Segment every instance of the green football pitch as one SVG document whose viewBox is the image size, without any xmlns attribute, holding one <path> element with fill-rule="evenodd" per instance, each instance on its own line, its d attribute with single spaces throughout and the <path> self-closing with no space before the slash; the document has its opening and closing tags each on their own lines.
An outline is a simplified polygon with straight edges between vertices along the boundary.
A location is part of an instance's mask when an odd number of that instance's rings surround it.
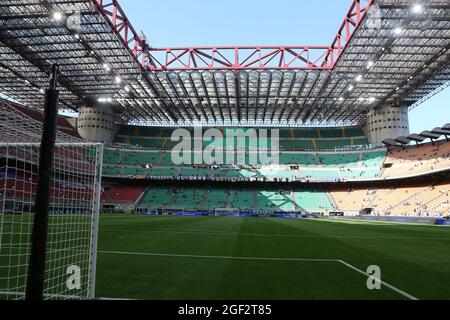
<svg viewBox="0 0 450 320">
<path fill-rule="evenodd" d="M 450 299 L 450 227 L 330 220 L 206 217 L 155 216 L 114 215 L 101 217 L 97 275 L 97 297 L 110 298 L 147 299 L 370 299 Z M 381 273 L 381 290 L 369 290 L 367 270 L 369 266 L 379 266 Z"/>
</svg>

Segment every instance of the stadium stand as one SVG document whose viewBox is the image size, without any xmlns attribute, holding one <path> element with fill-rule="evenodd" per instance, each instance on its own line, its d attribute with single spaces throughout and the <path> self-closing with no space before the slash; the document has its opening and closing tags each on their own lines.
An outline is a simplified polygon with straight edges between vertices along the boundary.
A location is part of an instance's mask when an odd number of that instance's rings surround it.
<svg viewBox="0 0 450 320">
<path fill-rule="evenodd" d="M 450 207 L 450 192 L 448 184 L 438 184 L 440 185 L 416 186 L 393 188 L 363 189 L 352 189 L 345 191 L 331 191 L 330 195 L 339 210 L 346 212 L 348 214 L 359 214 L 360 209 L 369 208 L 373 208 L 376 214 L 384 215 L 403 216 L 427 216 L 431 217 L 448 216 Z"/>
<path fill-rule="evenodd" d="M 119 203 L 133 203 L 138 200 L 138 199 L 146 189 L 142 187 L 118 186 L 113 186 L 111 187 L 105 187 L 102 192 L 101 197 L 101 202 L 104 203 L 116 204 Z"/>
<path fill-rule="evenodd" d="M 450 147 L 448 142 L 443 141 L 432 144 L 402 148 L 391 149 L 386 160 L 384 151 L 352 151 L 336 153 L 327 152 L 319 153 L 293 152 L 280 152 L 280 161 L 281 167 L 261 167 L 252 169 L 237 169 L 223 168 L 217 169 L 188 167 L 178 168 L 173 165 L 170 152 L 159 151 L 108 149 L 105 153 L 105 175 L 154 176 L 205 176 L 221 178 L 240 178 L 263 177 L 270 179 L 284 178 L 293 179 L 332 180 L 353 180 L 381 178 L 381 167 L 384 163 L 385 167 L 382 177 L 384 178 L 405 176 L 443 169 L 450 167 L 449 157 Z M 300 166 L 296 169 L 291 169 L 290 166 Z"/>
<path fill-rule="evenodd" d="M 154 150 L 133 148 L 129 145 L 119 144 L 104 151 L 104 174 L 110 178 L 123 177 L 196 177 L 213 179 L 220 181 L 237 179 L 241 180 L 264 179 L 283 182 L 300 180 L 311 181 L 350 181 L 393 178 L 427 173 L 450 168 L 450 142 L 445 140 L 419 144 L 415 146 L 390 146 L 388 151 L 373 149 L 334 151 L 280 151 L 280 166 L 237 166 L 176 166 L 172 163 L 171 154 L 164 146 L 173 130 L 157 128 L 129 128 L 123 127 L 120 133 L 133 134 L 137 132 L 146 135 L 145 141 L 154 139 Z M 305 190 L 301 192 L 289 188 L 285 190 L 224 188 L 215 186 L 175 188 L 113 186 L 104 188 L 101 199 L 103 204 L 128 205 L 131 210 L 137 207 L 159 209 L 176 209 L 213 211 L 219 208 L 241 211 L 294 212 L 327 212 L 333 210 L 341 210 L 351 214 L 357 214 L 362 208 L 371 207 L 378 212 L 394 215 L 421 215 L 425 214 L 433 216 L 445 215 L 449 208 L 448 186 L 433 186 L 390 189 L 353 189 L 350 193 L 346 191 L 323 191 Z M 323 139 L 345 140 L 348 136 L 356 142 L 359 135 L 363 134 L 360 128 L 345 129 L 288 129 L 280 131 L 280 136 L 287 149 L 301 149 L 306 137 L 312 145 L 327 148 L 327 142 L 319 142 Z M 25 122 L 39 127 L 42 116 L 36 111 L 28 110 L 11 102 L 2 100 L 4 118 L 20 123 Z M 25 197 L 30 194 L 35 183 L 27 183 L 26 179 L 17 176 L 9 180 L 4 177 L 0 183 L 6 183 L 9 191 L 15 189 L 15 196 Z M 76 135 L 72 135 L 67 123 L 60 120 L 60 129 L 58 135 L 70 141 L 76 141 Z M 57 183 L 52 193 L 59 196 Z M 129 142 L 129 138 L 124 137 L 123 142 Z M 61 198 L 65 197 L 62 190 Z M 10 185 L 14 180 L 15 186 Z M 153 135 L 152 139 L 147 137 Z"/>
<path fill-rule="evenodd" d="M 290 151 L 311 150 L 333 150 L 341 148 L 364 145 L 369 145 L 369 142 L 364 133 L 361 127 L 352 127 L 348 128 L 315 128 L 293 129 L 279 129 L 279 138 L 280 150 Z M 173 130 L 141 127 L 121 127 L 114 141 L 115 144 L 132 146 L 135 148 L 142 148 L 156 150 L 170 150 L 178 143 L 171 141 L 171 137 Z M 226 128 L 221 131 L 226 133 L 228 129 Z M 206 141 L 204 145 L 210 144 Z M 205 128 L 203 132 L 209 129 Z"/>
<path fill-rule="evenodd" d="M 320 180 L 350 180 L 371 179 L 380 177 L 382 164 L 385 157 L 385 151 L 349 151 L 338 153 L 281 152 L 279 158 L 280 166 L 229 167 L 223 166 L 214 169 L 209 166 L 198 167 L 190 166 L 175 166 L 172 162 L 170 152 L 142 150 L 110 149 L 105 149 L 104 164 L 104 174 L 110 176 L 169 176 L 173 177 L 182 176 L 199 176 L 219 178 L 240 178 L 249 179 L 253 177 L 272 179 L 288 179 L 295 180 L 299 179 Z"/>
<path fill-rule="evenodd" d="M 176 178 L 185 177 L 210 178 L 218 181 L 264 179 L 281 182 L 303 180 L 312 182 L 317 181 L 352 181 L 393 178 L 427 173 L 450 168 L 450 142 L 445 140 L 426 143 L 422 142 L 416 146 L 390 146 L 388 152 L 382 149 L 369 149 L 337 151 L 280 151 L 280 166 L 175 166 L 172 162 L 170 151 L 163 148 L 152 150 L 138 148 L 134 149 L 127 145 L 118 145 L 106 149 L 104 153 L 104 173 L 108 178 L 131 177 L 145 178 L 151 176 L 158 178 L 167 177 Z M 114 204 L 132 211 L 138 207 L 152 209 L 176 209 L 213 211 L 219 208 L 240 211 L 295 212 L 327 212 L 333 210 L 341 210 L 351 214 L 356 214 L 363 208 L 373 208 L 378 212 L 394 215 L 444 215 L 449 209 L 448 186 L 435 186 L 430 185 L 407 188 L 352 189 L 350 193 L 346 191 L 318 191 L 313 188 L 301 191 L 283 188 L 287 190 L 227 188 L 210 185 L 206 187 L 128 187 L 113 183 L 111 187 L 105 187 L 101 199 L 103 205 Z M 362 133 L 360 128 L 334 130 L 292 129 L 281 130 L 280 135 L 286 143 L 295 144 L 306 137 L 314 139 L 315 143 L 324 138 L 335 139 L 339 136 L 357 136 Z M 41 117 L 33 112 L 27 111 L 8 101 L 2 101 L 3 106 L 2 111 L 6 119 L 19 123 L 27 122 L 29 127 L 40 126 Z M 31 193 L 34 183 L 19 175 L 10 179 L 3 177 L 0 183 L 6 183 L 8 190 L 15 190 L 15 196 L 25 197 Z M 140 134 L 153 135 L 155 140 L 167 139 L 173 130 L 157 128 L 139 128 Z M 57 135 L 70 141 L 76 141 L 76 137 L 65 132 L 61 129 Z M 123 127 L 121 131 L 132 135 L 138 129 Z M 56 183 L 52 195 L 59 195 Z M 63 190 L 60 197 L 65 197 Z M 77 158 L 76 154 L 70 156 Z"/>
<path fill-rule="evenodd" d="M 450 142 L 446 141 L 440 141 L 419 146 L 397 147 L 391 149 L 385 162 L 388 166 L 384 171 L 383 178 L 407 176 L 435 171 L 450 168 Z"/>
<path fill-rule="evenodd" d="M 137 133 L 145 143 L 145 148 L 123 144 L 105 150 L 104 165 L 104 172 L 108 177 L 149 178 L 162 179 L 166 178 L 175 179 L 185 178 L 189 180 L 238 181 L 273 181 L 283 183 L 290 181 L 321 182 L 366 181 L 392 179 L 433 172 L 450 168 L 450 142 L 443 140 L 424 144 L 425 138 L 419 139 L 414 135 L 416 146 L 409 146 L 395 142 L 397 146 L 388 146 L 388 150 L 381 148 L 346 148 L 339 150 L 331 150 L 348 138 L 354 143 L 365 144 L 367 139 L 358 137 L 365 135 L 360 128 L 336 129 L 290 129 L 280 130 L 281 146 L 279 165 L 233 166 L 221 166 L 208 164 L 175 166 L 172 160 L 169 149 L 174 146 L 168 142 L 171 133 L 171 129 L 153 128 L 130 128 L 122 127 L 118 139 L 127 143 L 140 141 L 130 136 Z M 169 210 L 206 211 L 211 212 L 219 208 L 233 212 L 313 212 L 326 213 L 335 210 L 355 215 L 365 208 L 373 208 L 375 213 L 404 216 L 443 216 L 449 211 L 448 185 L 436 185 L 425 184 L 409 187 L 399 187 L 353 188 L 349 190 L 338 188 L 316 190 L 314 186 L 301 190 L 290 187 L 247 187 L 237 186 L 221 187 L 213 184 L 208 186 L 162 187 L 150 186 L 136 206 L 145 210 Z M 315 150 L 307 150 L 312 144 Z"/>
<path fill-rule="evenodd" d="M 166 209 L 177 210 L 195 210 L 212 212 L 222 209 L 238 212 L 322 212 L 333 210 L 334 207 L 326 191 L 284 188 L 268 188 L 262 189 L 237 187 L 239 188 L 228 188 L 212 186 L 196 187 L 192 186 L 184 187 L 168 186 L 170 187 L 151 186 L 146 190 L 145 195 L 140 202 L 137 207 L 146 210 Z"/>
<path fill-rule="evenodd" d="M 377 214 L 408 216 L 448 216 L 450 202 L 448 184 L 428 185 L 422 184 L 417 186 L 401 187 L 354 188 L 347 190 L 315 190 L 312 186 L 304 190 L 296 190 L 289 187 L 280 189 L 264 188 L 219 187 L 212 185 L 201 187 L 149 187 L 136 207 L 144 209 L 171 209 L 213 211 L 221 208 L 238 212 L 320 212 L 324 213 L 336 210 L 352 215 L 359 214 L 360 210 L 366 208 L 373 208 Z M 130 174 L 179 176 L 209 176 L 221 181 L 237 177 L 246 178 L 264 177 L 271 181 L 285 182 L 285 179 L 300 178 L 322 181 L 338 180 L 381 179 L 408 176 L 449 168 L 448 156 L 450 143 L 446 140 L 415 146 L 391 148 L 386 156 L 385 151 L 334 152 L 282 152 L 279 158 L 284 165 L 253 168 L 218 167 L 214 168 L 174 167 L 170 161 L 169 153 L 158 151 L 109 149 L 105 158 L 107 170 L 118 170 L 122 174 Z M 150 168 L 142 168 L 142 161 L 152 161 Z"/>
</svg>

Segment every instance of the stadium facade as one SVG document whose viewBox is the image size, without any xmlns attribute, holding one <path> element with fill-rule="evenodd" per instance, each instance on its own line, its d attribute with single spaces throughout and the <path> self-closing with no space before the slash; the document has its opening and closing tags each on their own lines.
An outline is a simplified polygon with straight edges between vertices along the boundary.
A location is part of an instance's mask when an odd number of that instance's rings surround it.
<svg viewBox="0 0 450 320">
<path fill-rule="evenodd" d="M 3 0 L 0 4 L 0 220 L 0 297 L 20 299 L 24 297 L 36 195 L 39 182 L 39 145 L 46 117 L 44 106 L 49 97 L 48 71 L 58 65 L 60 72 L 58 79 L 60 111 L 77 112 L 77 118 L 58 116 L 57 123 L 55 159 L 48 190 L 49 235 L 50 268 L 45 269 L 47 281 L 44 294 L 47 298 L 94 298 L 99 212 L 169 215 L 270 217 L 289 218 L 346 216 L 351 219 L 376 219 L 448 225 L 450 211 L 450 119 L 442 119 L 442 126 L 418 133 L 410 133 L 408 112 L 450 85 L 450 0 L 409 1 L 405 0 L 349 0 L 350 7 L 331 44 L 322 46 L 151 47 L 144 34 L 138 34 L 118 1 L 90 0 Z M 63 280 L 67 271 L 57 267 L 71 261 L 80 265 L 84 275 L 76 297 Z M 212 153 L 233 154 L 222 161 Z"/>
</svg>

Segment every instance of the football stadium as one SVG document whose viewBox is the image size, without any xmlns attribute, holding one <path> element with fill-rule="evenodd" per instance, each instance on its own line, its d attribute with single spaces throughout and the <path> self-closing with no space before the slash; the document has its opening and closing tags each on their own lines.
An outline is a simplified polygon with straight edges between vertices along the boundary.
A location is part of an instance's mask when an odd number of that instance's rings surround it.
<svg viewBox="0 0 450 320">
<path fill-rule="evenodd" d="M 273 46 L 155 47 L 135 26 L 124 7 L 137 5 L 125 0 L 1 0 L 0 5 L 0 300 L 82 299 L 195 300 L 450 300 L 450 101 L 444 113 L 434 115 L 441 125 L 414 132 L 409 114 L 450 87 L 450 0 L 341 0 L 338 4 L 347 10 L 334 38 L 323 46 Z"/>
</svg>

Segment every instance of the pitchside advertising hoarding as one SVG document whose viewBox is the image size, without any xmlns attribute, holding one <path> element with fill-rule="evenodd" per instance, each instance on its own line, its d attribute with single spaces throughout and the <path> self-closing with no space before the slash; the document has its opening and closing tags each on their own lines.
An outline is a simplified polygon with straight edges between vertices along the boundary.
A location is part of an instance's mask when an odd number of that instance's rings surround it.
<svg viewBox="0 0 450 320">
<path fill-rule="evenodd" d="M 392 222 L 403 223 L 417 223 L 421 224 L 440 225 L 450 225 L 450 220 L 443 218 L 421 217 L 416 217 L 388 216 L 366 215 L 361 215 L 357 216 L 351 217 L 346 217 L 346 219 L 354 219 L 372 221 Z"/>
</svg>

